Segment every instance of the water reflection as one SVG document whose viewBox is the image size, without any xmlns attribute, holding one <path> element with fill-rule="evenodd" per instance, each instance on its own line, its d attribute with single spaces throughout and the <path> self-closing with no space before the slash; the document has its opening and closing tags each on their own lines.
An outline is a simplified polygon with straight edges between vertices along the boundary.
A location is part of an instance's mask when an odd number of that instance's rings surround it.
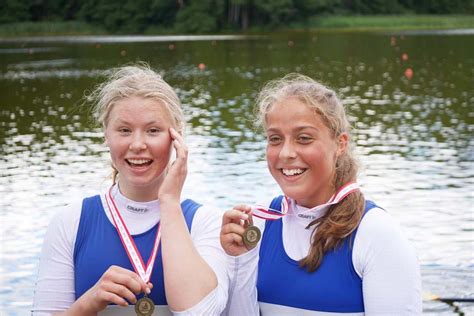
<svg viewBox="0 0 474 316">
<path fill-rule="evenodd" d="M 474 296 L 473 215 L 474 144 L 472 138 L 473 129 L 474 77 L 474 36 L 442 36 L 329 33 L 325 34 L 289 33 L 257 40 L 222 41 L 218 40 L 130 43 L 115 41 L 98 45 L 95 41 L 79 44 L 16 42 L 0 43 L 0 76 L 2 99 L 0 106 L 0 141 L 2 154 L 0 158 L 0 214 L 2 221 L 0 232 L 0 309 L 8 314 L 26 314 L 30 306 L 40 248 L 46 227 L 56 208 L 70 201 L 108 186 L 109 164 L 100 129 L 90 121 L 90 108 L 83 101 L 84 91 L 89 90 L 102 79 L 104 69 L 136 60 L 147 60 L 176 88 L 185 108 L 191 164 L 184 194 L 204 203 L 212 203 L 223 210 L 239 202 L 254 202 L 279 191 L 266 169 L 264 137 L 252 126 L 253 102 L 256 92 L 265 81 L 290 72 L 302 72 L 338 89 L 350 113 L 355 129 L 354 138 L 363 166 L 360 181 L 366 194 L 380 203 L 400 222 L 417 249 L 422 266 L 424 291 L 449 296 Z M 459 305 L 459 313 L 442 302 L 425 302 L 425 313 L 433 315 L 453 315 L 472 312 L 472 304 Z M 414 71 L 410 79 L 404 74 L 407 67 Z"/>
</svg>

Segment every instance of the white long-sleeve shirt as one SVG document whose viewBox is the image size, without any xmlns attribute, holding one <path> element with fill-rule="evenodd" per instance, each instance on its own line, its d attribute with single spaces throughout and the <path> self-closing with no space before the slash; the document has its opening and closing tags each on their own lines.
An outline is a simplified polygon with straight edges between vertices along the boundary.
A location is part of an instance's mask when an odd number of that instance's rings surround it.
<svg viewBox="0 0 474 316">
<path fill-rule="evenodd" d="M 50 315 L 67 309 L 75 302 L 74 279 L 74 248 L 81 214 L 82 204 L 82 199 L 69 205 L 56 214 L 49 226 L 44 241 L 40 262 L 39 272 L 35 290 L 32 314 L 36 316 Z M 157 306 L 153 315 L 219 315 L 227 303 L 229 278 L 226 268 L 226 256 L 219 243 L 219 237 L 222 213 L 213 208 L 202 206 L 196 211 L 190 233 L 194 245 L 198 252 L 214 271 L 217 277 L 218 283 L 216 288 L 194 306 L 185 311 L 179 312 L 170 311 L 167 307 Z M 158 201 L 154 201 L 141 203 L 132 201 L 123 196 L 115 185 L 113 195 L 118 208 L 132 236 L 148 231 L 160 220 L 160 210 Z M 98 315 L 135 315 L 134 306 L 125 307 L 115 306 L 109 306 Z M 110 222 L 114 224 L 103 194 L 101 194 L 102 205 Z"/>
<path fill-rule="evenodd" d="M 421 281 L 418 261 L 414 250 L 402 233 L 399 226 L 387 212 L 379 208 L 373 208 L 364 217 L 360 224 L 353 244 L 352 261 L 357 274 L 362 280 L 365 315 L 420 315 L 422 311 Z M 259 304 L 257 300 L 256 282 L 257 278 L 260 243 L 253 250 L 236 257 L 228 256 L 228 262 L 232 276 L 229 295 L 229 302 L 226 311 L 226 315 L 259 315 Z M 283 217 L 283 227 L 282 234 L 284 248 L 289 257 L 295 260 L 299 260 L 307 256 L 310 246 L 311 235 L 314 228 L 304 229 L 311 221 L 324 215 L 327 209 L 311 210 L 298 205 L 291 201 L 287 216 Z M 314 312 L 281 306 L 271 315 L 337 315 L 336 313 Z M 264 233 L 265 221 L 254 217 L 254 224 Z"/>
</svg>

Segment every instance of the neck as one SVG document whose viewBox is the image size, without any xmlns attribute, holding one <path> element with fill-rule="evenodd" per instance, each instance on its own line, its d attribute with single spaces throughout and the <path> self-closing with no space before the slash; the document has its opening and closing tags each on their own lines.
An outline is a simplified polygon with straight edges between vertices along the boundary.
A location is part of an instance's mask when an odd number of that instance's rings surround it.
<svg viewBox="0 0 474 316">
<path fill-rule="evenodd" d="M 333 195 L 335 193 L 334 188 L 329 188 L 326 192 L 322 192 L 313 197 L 312 197 L 305 199 L 301 199 L 295 201 L 299 205 L 310 209 L 324 204 L 328 202 L 329 200 Z"/>
<path fill-rule="evenodd" d="M 158 198 L 158 188 L 140 187 L 130 187 L 119 183 L 119 189 L 121 194 L 127 198 L 133 201 L 138 202 L 147 202 L 155 200 Z"/>
</svg>

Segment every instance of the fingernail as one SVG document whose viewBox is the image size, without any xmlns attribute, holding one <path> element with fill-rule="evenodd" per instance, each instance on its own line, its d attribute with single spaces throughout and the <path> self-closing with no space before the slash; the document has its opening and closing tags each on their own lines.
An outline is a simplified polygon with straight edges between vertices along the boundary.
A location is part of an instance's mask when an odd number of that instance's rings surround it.
<svg viewBox="0 0 474 316">
<path fill-rule="evenodd" d="M 249 217 L 249 215 L 244 213 L 241 215 L 241 217 L 243 220 L 247 220 Z"/>
<path fill-rule="evenodd" d="M 147 287 L 146 290 L 145 290 L 147 294 L 150 294 L 151 292 L 150 288 Z"/>
</svg>

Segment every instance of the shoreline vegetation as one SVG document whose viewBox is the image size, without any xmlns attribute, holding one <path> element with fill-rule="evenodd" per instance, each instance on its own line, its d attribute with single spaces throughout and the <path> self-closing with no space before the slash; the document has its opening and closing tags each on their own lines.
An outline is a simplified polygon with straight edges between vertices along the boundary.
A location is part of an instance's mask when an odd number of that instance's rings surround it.
<svg viewBox="0 0 474 316">
<path fill-rule="evenodd" d="M 346 15 L 332 15 L 330 16 L 316 16 L 310 17 L 303 22 L 293 22 L 284 27 L 268 29 L 264 27 L 249 28 L 245 33 L 233 30 L 222 30 L 218 32 L 212 32 L 212 34 L 245 34 L 264 33 L 278 31 L 343 31 L 348 32 L 428 30 L 474 29 L 474 15 Z M 15 37 L 48 36 L 69 36 L 92 35 L 175 35 L 183 33 L 171 28 L 158 28 L 152 25 L 147 27 L 142 33 L 110 32 L 100 26 L 78 21 L 56 22 L 42 21 L 40 22 L 17 22 L 0 24 L 0 37 L 9 38 Z"/>
</svg>

